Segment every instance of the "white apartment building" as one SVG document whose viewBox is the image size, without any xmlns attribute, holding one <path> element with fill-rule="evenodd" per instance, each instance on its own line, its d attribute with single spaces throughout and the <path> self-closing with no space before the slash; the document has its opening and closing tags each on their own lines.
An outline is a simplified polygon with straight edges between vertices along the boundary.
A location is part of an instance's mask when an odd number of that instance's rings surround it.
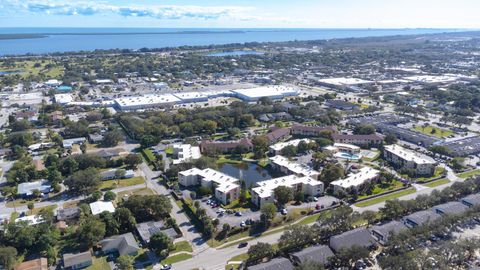
<svg viewBox="0 0 480 270">
<path fill-rule="evenodd" d="M 358 172 L 349 174 L 346 178 L 337 180 L 330 183 L 332 185 L 334 194 L 338 194 L 339 191 L 342 190 L 348 193 L 354 191 L 358 191 L 364 184 L 369 183 L 377 179 L 380 173 L 381 172 L 377 170 L 369 167 L 362 167 Z"/>
<path fill-rule="evenodd" d="M 196 168 L 192 168 L 192 169 L 184 171 L 178 173 L 178 179 L 180 184 L 187 187 L 199 185 L 210 188 L 213 188 L 215 197 L 225 205 L 239 198 L 240 191 L 240 187 L 238 184 L 239 180 L 238 179 L 209 168 L 202 170 Z"/>
<path fill-rule="evenodd" d="M 278 155 L 273 157 L 269 158 L 269 161 L 272 168 L 280 171 L 285 174 L 293 174 L 297 176 L 306 176 L 317 180 L 321 173 L 317 171 L 304 164 L 296 163 L 298 162 L 291 161 L 287 158 L 283 156 Z"/>
<path fill-rule="evenodd" d="M 174 144 L 173 147 L 173 154 L 175 158 L 173 161 L 173 164 L 178 164 L 191 161 L 192 160 L 198 159 L 201 157 L 200 148 L 197 146 L 193 146 L 189 144 Z"/>
<path fill-rule="evenodd" d="M 324 186 L 322 182 L 316 180 L 309 177 L 301 177 L 294 175 L 285 176 L 260 182 L 257 183 L 257 187 L 251 189 L 251 200 L 256 206 L 261 207 L 267 203 L 274 203 L 274 191 L 277 187 L 281 186 L 285 186 L 290 187 L 296 192 L 302 191 L 307 196 L 318 196 L 322 194 L 324 190 Z"/>
<path fill-rule="evenodd" d="M 269 147 L 269 151 L 273 154 L 278 155 L 282 152 L 280 151 L 287 146 L 293 146 L 297 147 L 300 142 L 302 141 L 308 144 L 314 142 L 313 140 L 307 139 L 296 139 L 285 142 L 283 142 L 272 145 Z"/>
<path fill-rule="evenodd" d="M 437 164 L 435 160 L 427 156 L 394 144 L 395 145 L 386 145 L 384 148 L 384 156 L 386 160 L 392 163 L 397 166 L 408 169 L 414 169 L 417 175 L 432 175 L 434 172 Z"/>
</svg>

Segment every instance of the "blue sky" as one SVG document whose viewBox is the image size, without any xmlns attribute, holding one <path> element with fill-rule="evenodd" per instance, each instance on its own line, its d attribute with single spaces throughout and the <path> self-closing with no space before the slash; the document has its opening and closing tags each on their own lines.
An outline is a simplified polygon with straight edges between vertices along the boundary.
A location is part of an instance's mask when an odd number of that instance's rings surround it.
<svg viewBox="0 0 480 270">
<path fill-rule="evenodd" d="M 480 19 L 478 13 L 480 9 L 480 1 L 476 0 L 255 0 L 183 0 L 179 1 L 127 0 L 0 0 L 0 27 L 163 27 L 168 28 L 177 27 L 192 28 L 190 27 L 249 28 L 276 27 L 283 28 L 309 27 L 316 28 L 473 28 L 480 28 Z"/>
</svg>

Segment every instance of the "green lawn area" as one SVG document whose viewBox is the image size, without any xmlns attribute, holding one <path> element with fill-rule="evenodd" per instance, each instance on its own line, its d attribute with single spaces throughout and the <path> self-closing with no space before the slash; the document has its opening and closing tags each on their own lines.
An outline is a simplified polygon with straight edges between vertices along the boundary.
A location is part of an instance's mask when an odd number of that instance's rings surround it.
<svg viewBox="0 0 480 270">
<path fill-rule="evenodd" d="M 257 162 L 258 166 L 262 167 L 266 167 L 269 163 L 269 159 L 268 158 L 264 158 L 264 159 L 257 160 L 259 161 Z"/>
<path fill-rule="evenodd" d="M 173 147 L 170 146 L 165 149 L 165 153 L 168 155 L 173 155 Z"/>
<path fill-rule="evenodd" d="M 306 217 L 299 222 L 295 224 L 301 225 L 305 225 L 318 221 L 316 220 L 320 217 L 321 213 L 316 213 L 318 214 L 314 214 Z"/>
<path fill-rule="evenodd" d="M 147 188 L 141 188 L 140 189 L 130 190 L 128 191 L 124 191 L 117 193 L 116 201 L 120 201 L 124 196 L 139 195 L 151 195 L 155 194 L 151 189 Z"/>
<path fill-rule="evenodd" d="M 222 207 L 225 209 L 230 209 L 238 211 L 243 211 L 253 208 L 257 207 L 250 201 L 251 195 L 249 191 L 247 191 L 245 203 L 240 203 L 240 201 L 238 199 L 225 206 Z"/>
<path fill-rule="evenodd" d="M 223 164 L 227 163 L 232 164 L 240 164 L 244 161 L 241 160 L 241 157 L 235 157 L 224 155 L 220 155 L 217 160 L 216 163 L 219 164 Z"/>
<path fill-rule="evenodd" d="M 171 252 L 172 254 L 175 253 L 184 251 L 187 252 L 193 252 L 193 251 L 192 247 L 188 241 L 183 241 L 175 243 L 175 249 Z"/>
<path fill-rule="evenodd" d="M 183 253 L 181 254 L 175 255 L 168 257 L 160 262 L 162 263 L 160 264 L 171 264 L 175 263 L 192 258 L 192 255 Z"/>
<path fill-rule="evenodd" d="M 233 257 L 228 260 L 228 262 L 239 262 L 247 260 L 248 258 L 249 257 L 247 253 L 245 253 Z M 241 264 L 227 264 L 225 267 L 226 270 L 235 269 L 239 269 L 239 265 Z"/>
<path fill-rule="evenodd" d="M 436 167 L 435 171 L 433 176 L 429 177 L 423 177 L 415 178 L 416 182 L 422 182 L 430 180 L 442 176 L 442 174 L 446 172 L 446 169 L 442 167 Z"/>
<path fill-rule="evenodd" d="M 399 181 L 395 180 L 394 180 L 389 184 L 385 184 L 383 187 L 382 184 L 376 184 L 370 195 L 362 195 L 357 198 L 360 199 L 366 198 L 370 196 L 379 194 L 390 191 L 398 189 L 403 187 L 403 183 Z"/>
<path fill-rule="evenodd" d="M 414 193 L 416 189 L 412 187 L 407 189 L 382 196 L 368 200 L 364 201 L 354 204 L 355 206 L 360 207 L 365 207 L 379 203 L 389 200 L 395 199 L 406 195 Z"/>
<path fill-rule="evenodd" d="M 93 264 L 85 269 L 86 270 L 106 270 L 111 269 L 111 268 L 107 261 L 107 257 L 102 257 L 96 258 L 98 257 L 93 257 Z"/>
<path fill-rule="evenodd" d="M 435 187 L 446 184 L 450 182 L 449 179 L 445 178 L 443 178 L 441 179 L 424 184 L 423 184 L 424 186 L 432 188 Z"/>
<path fill-rule="evenodd" d="M 52 210 L 52 211 L 56 209 L 57 207 L 57 205 L 50 205 L 52 206 L 48 206 L 37 208 L 33 208 L 35 209 L 29 210 L 27 211 L 27 215 L 36 215 L 43 209 Z"/>
<path fill-rule="evenodd" d="M 461 178 L 466 178 L 474 176 L 480 174 L 480 169 L 476 169 L 476 170 L 469 171 L 462 173 L 458 174 L 457 176 Z"/>
<path fill-rule="evenodd" d="M 141 176 L 125 179 L 121 179 L 117 186 L 117 180 L 110 180 L 102 181 L 100 188 L 102 190 L 108 189 L 125 187 L 137 185 L 145 183 L 145 179 Z"/>
<path fill-rule="evenodd" d="M 376 150 L 371 152 L 375 152 L 375 156 L 371 158 L 366 157 L 362 157 L 362 160 L 369 162 L 376 161 L 374 160 L 378 159 L 381 153 L 380 151 Z"/>
<path fill-rule="evenodd" d="M 16 207 L 25 206 L 29 203 L 31 202 L 35 203 L 40 202 L 40 199 L 29 200 L 21 199 L 17 199 L 13 201 L 9 201 L 6 203 L 6 207 L 13 208 L 14 206 Z"/>
<path fill-rule="evenodd" d="M 420 132 L 424 134 L 441 138 L 447 137 L 453 134 L 453 132 L 449 130 L 443 129 L 437 127 L 429 126 L 425 127 L 421 126 L 417 126 L 413 129 L 416 131 Z"/>
</svg>

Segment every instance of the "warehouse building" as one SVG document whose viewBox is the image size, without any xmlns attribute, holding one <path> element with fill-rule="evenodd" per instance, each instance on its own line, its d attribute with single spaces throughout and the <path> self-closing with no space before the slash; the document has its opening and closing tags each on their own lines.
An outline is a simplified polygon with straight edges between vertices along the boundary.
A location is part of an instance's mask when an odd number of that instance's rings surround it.
<svg viewBox="0 0 480 270">
<path fill-rule="evenodd" d="M 267 97 L 273 100 L 287 98 L 285 97 L 299 96 L 299 90 L 293 87 L 283 86 L 262 86 L 264 87 L 259 87 L 247 89 L 243 89 L 233 90 L 232 91 L 237 97 L 245 101 L 253 102 L 258 100 L 263 97 Z"/>
<path fill-rule="evenodd" d="M 175 96 L 171 94 L 165 94 L 161 95 L 157 94 L 152 94 L 148 95 L 131 97 L 118 98 L 114 100 L 115 106 L 121 110 L 135 110 L 152 108 L 161 107 L 171 107 L 175 104 L 181 102 L 181 100 Z"/>
</svg>

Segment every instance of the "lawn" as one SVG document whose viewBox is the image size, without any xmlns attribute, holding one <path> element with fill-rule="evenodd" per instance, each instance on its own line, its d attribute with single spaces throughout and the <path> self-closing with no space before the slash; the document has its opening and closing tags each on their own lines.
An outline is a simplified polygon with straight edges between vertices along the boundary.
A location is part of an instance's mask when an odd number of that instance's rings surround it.
<svg viewBox="0 0 480 270">
<path fill-rule="evenodd" d="M 248 259 L 248 254 L 244 253 L 233 257 L 228 260 L 228 262 L 239 262 L 244 261 Z M 226 270 L 235 269 L 239 269 L 240 264 L 235 263 L 233 264 L 227 264 L 225 267 Z"/>
<path fill-rule="evenodd" d="M 375 195 L 390 191 L 398 189 L 403 187 L 403 183 L 399 181 L 395 180 L 392 181 L 392 182 L 387 185 L 383 186 L 380 184 L 376 184 L 371 194 L 367 195 L 362 195 L 357 198 L 359 199 L 363 199 L 373 195 Z"/>
<path fill-rule="evenodd" d="M 102 190 L 117 188 L 132 186 L 136 185 L 143 184 L 145 183 L 145 179 L 141 176 L 131 178 L 127 179 L 121 179 L 117 185 L 117 180 L 110 180 L 102 181 L 100 188 Z"/>
<path fill-rule="evenodd" d="M 152 151 L 150 149 L 146 148 L 147 149 L 143 149 L 142 152 L 144 157 L 147 161 L 149 163 L 156 161 L 156 158 Z"/>
<path fill-rule="evenodd" d="M 37 215 L 40 211 L 44 209 L 54 211 L 57 207 L 57 205 L 50 205 L 52 206 L 48 206 L 37 208 L 33 208 L 35 209 L 29 210 L 27 211 L 27 215 Z"/>
<path fill-rule="evenodd" d="M 136 195 L 152 195 L 156 194 L 150 189 L 148 188 L 142 188 L 133 190 L 125 191 L 124 191 L 117 193 L 117 201 L 120 201 L 123 197 L 127 196 Z"/>
<path fill-rule="evenodd" d="M 224 163 L 233 164 L 241 164 L 243 162 L 241 158 L 242 157 L 237 157 L 224 155 L 220 155 L 216 162 L 218 164 L 226 164 Z"/>
<path fill-rule="evenodd" d="M 185 260 L 187 260 L 193 257 L 192 255 L 183 253 L 181 254 L 175 255 L 168 257 L 160 262 L 162 263 L 160 264 L 171 264 L 179 262 Z"/>
<path fill-rule="evenodd" d="M 111 269 L 111 268 L 107 261 L 107 257 L 102 257 L 96 258 L 98 257 L 93 257 L 93 264 L 85 269 L 86 270 L 102 270 Z"/>
<path fill-rule="evenodd" d="M 165 153 L 168 155 L 173 155 L 174 151 L 173 152 L 173 147 L 170 146 L 165 149 Z"/>
<path fill-rule="evenodd" d="M 453 134 L 453 132 L 449 130 L 443 129 L 437 127 L 429 126 L 424 127 L 422 126 L 417 126 L 413 129 L 416 131 L 420 132 L 424 134 L 441 138 L 447 137 Z"/>
<path fill-rule="evenodd" d="M 415 178 L 416 182 L 420 182 L 429 181 L 429 180 L 437 178 L 443 175 L 446 171 L 446 169 L 442 167 L 436 167 L 435 171 L 433 176 L 429 177 L 423 177 Z"/>
<path fill-rule="evenodd" d="M 188 241 L 183 241 L 175 243 L 175 248 L 171 253 L 183 252 L 193 252 L 193 251 L 192 247 Z"/>
<path fill-rule="evenodd" d="M 42 201 L 39 199 L 30 200 L 22 199 L 17 199 L 13 201 L 9 201 L 6 203 L 6 207 L 13 208 L 14 206 L 16 207 L 25 206 L 29 203 L 31 202 L 36 203 Z"/>
<path fill-rule="evenodd" d="M 449 179 L 445 178 L 443 178 L 441 179 L 424 184 L 423 184 L 424 186 L 432 188 L 435 187 L 446 184 L 450 182 Z"/>
<path fill-rule="evenodd" d="M 457 176 L 461 178 L 466 178 L 474 176 L 480 174 L 480 169 L 476 169 L 476 170 L 469 171 L 462 173 L 458 174 Z"/>
<path fill-rule="evenodd" d="M 390 200 L 398 198 L 416 192 L 415 188 L 412 187 L 401 191 L 390 193 L 390 194 L 378 197 L 368 200 L 364 201 L 354 204 L 354 206 L 361 207 L 365 207 L 369 206 L 386 201 L 386 200 Z"/>
<path fill-rule="evenodd" d="M 238 199 L 233 201 L 229 204 L 225 206 L 223 206 L 224 209 L 228 209 L 240 211 L 244 211 L 252 208 L 256 208 L 256 206 L 250 201 L 251 195 L 249 191 L 247 191 L 245 203 L 240 203 L 240 201 Z"/>
</svg>

